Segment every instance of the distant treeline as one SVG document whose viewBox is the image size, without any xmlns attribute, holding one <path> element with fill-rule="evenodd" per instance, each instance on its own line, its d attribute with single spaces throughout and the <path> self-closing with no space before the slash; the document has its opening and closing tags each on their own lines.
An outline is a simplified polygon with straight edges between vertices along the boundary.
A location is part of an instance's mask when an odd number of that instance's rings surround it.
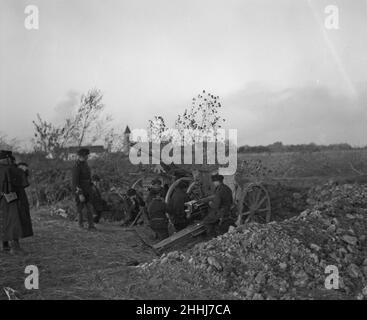
<svg viewBox="0 0 367 320">
<path fill-rule="evenodd" d="M 335 144 L 325 145 L 318 145 L 314 143 L 307 144 L 289 145 L 285 145 L 281 142 L 277 142 L 270 145 L 264 146 L 247 146 L 247 145 L 239 147 L 238 150 L 239 153 L 261 153 L 284 152 L 307 152 L 330 151 L 345 151 L 357 149 L 366 149 L 366 147 L 361 148 L 353 147 L 346 143 Z"/>
</svg>

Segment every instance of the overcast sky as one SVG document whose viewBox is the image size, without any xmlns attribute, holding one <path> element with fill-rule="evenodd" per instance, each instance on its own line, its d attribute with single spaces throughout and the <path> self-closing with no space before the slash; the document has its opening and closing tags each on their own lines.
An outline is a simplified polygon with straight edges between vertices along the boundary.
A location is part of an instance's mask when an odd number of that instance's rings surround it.
<svg viewBox="0 0 367 320">
<path fill-rule="evenodd" d="M 287 143 L 327 143 L 346 142 L 356 145 L 367 145 L 367 14 L 367 0 L 116 0 L 0 0 L 0 131 L 27 141 L 32 137 L 32 121 L 38 112 L 48 120 L 59 121 L 75 107 L 79 95 L 94 87 L 102 90 L 107 110 L 121 127 L 142 128 L 153 115 L 162 115 L 171 126 L 177 115 L 190 105 L 191 99 L 204 89 L 221 97 L 224 116 L 227 120 L 227 127 L 239 129 L 239 144 L 267 144 L 276 141 Z M 29 4 L 38 5 L 40 17 L 39 30 L 26 30 L 24 26 L 24 8 Z M 325 7 L 330 4 L 339 6 L 340 26 L 339 30 L 329 30 L 324 27 Z"/>
</svg>

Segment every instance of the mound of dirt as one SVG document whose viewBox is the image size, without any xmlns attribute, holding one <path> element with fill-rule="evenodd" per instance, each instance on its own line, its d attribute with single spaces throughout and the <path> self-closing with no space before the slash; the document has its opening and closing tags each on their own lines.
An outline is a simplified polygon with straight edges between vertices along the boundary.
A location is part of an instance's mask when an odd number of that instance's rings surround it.
<svg viewBox="0 0 367 320">
<path fill-rule="evenodd" d="M 367 299 L 367 261 L 366 257 L 367 203 L 367 186 L 353 185 L 337 185 L 332 183 L 309 190 L 308 202 L 311 207 L 297 216 L 280 222 L 273 222 L 266 225 L 254 224 L 233 228 L 229 232 L 206 243 L 202 243 L 186 252 L 170 252 L 151 262 L 138 266 L 137 271 L 144 280 L 157 279 L 161 288 L 173 286 L 179 291 L 191 292 L 195 289 L 215 292 L 224 298 L 243 299 L 321 299 L 338 298 Z M 339 277 L 333 282 L 339 289 L 327 289 L 330 267 L 333 271 L 333 275 Z"/>
</svg>

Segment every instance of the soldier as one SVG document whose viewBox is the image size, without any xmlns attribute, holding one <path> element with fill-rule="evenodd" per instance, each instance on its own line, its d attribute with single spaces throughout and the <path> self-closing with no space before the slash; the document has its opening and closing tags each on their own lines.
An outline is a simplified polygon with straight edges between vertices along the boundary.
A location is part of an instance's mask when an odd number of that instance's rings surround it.
<svg viewBox="0 0 367 320">
<path fill-rule="evenodd" d="M 28 179 L 29 173 L 28 164 L 24 162 L 20 162 L 14 167 L 15 173 L 17 177 L 15 185 L 16 191 L 19 201 L 20 216 L 19 216 L 21 224 L 22 230 L 22 238 L 30 237 L 33 236 L 33 229 L 31 220 L 29 203 L 26 191 L 25 190 L 29 185 Z"/>
<path fill-rule="evenodd" d="M 223 183 L 224 176 L 217 174 L 212 176 L 212 180 L 215 186 L 214 199 L 210 203 L 210 207 L 208 215 L 204 218 L 203 222 L 206 228 L 208 236 L 215 236 L 219 233 L 223 233 L 227 232 L 229 227 L 233 222 L 231 218 L 231 207 L 233 203 L 232 191 L 228 186 Z"/>
<path fill-rule="evenodd" d="M 150 222 L 150 226 L 155 233 L 158 240 L 161 241 L 169 236 L 168 229 L 168 223 L 167 210 L 166 205 L 162 196 L 160 189 L 152 189 L 151 192 L 152 199 L 148 205 L 148 217 Z"/>
<path fill-rule="evenodd" d="M 93 206 L 91 200 L 93 196 L 93 191 L 91 177 L 91 171 L 89 166 L 87 162 L 89 154 L 89 150 L 85 148 L 81 148 L 77 153 L 78 157 L 72 172 L 72 179 L 73 189 L 75 193 L 75 198 L 77 207 L 79 227 L 83 228 L 83 213 L 85 210 L 87 214 L 88 226 L 88 230 L 92 231 L 96 230 L 93 220 L 94 207 Z"/>
<path fill-rule="evenodd" d="M 153 179 L 151 183 L 151 187 L 149 188 L 149 192 L 146 198 L 146 203 L 148 206 L 153 197 L 153 192 L 157 191 L 157 189 L 163 198 L 165 197 L 165 191 L 162 187 L 162 182 L 160 179 L 156 178 L 157 179 Z"/>
<path fill-rule="evenodd" d="M 185 191 L 187 186 L 182 180 L 177 186 L 177 187 L 173 193 L 171 198 L 168 204 L 168 210 L 170 217 L 171 221 L 174 226 L 176 231 L 179 231 L 187 227 L 188 223 L 186 216 L 185 207 L 185 203 L 189 200 L 188 196 Z"/>
<path fill-rule="evenodd" d="M 137 190 L 130 188 L 127 192 L 126 207 L 127 205 L 126 211 L 127 209 L 127 216 L 122 226 L 126 226 L 131 224 L 136 218 L 140 211 L 145 206 L 145 202 L 143 200 L 136 191 Z"/>
<path fill-rule="evenodd" d="M 16 193 L 16 189 L 13 182 L 17 180 L 14 174 L 13 166 L 11 158 L 13 153 L 10 151 L 1 150 L 0 153 L 0 236 L 3 246 L 4 252 L 20 253 L 22 251 L 20 247 L 19 240 L 22 235 L 22 230 L 19 215 L 20 217 L 19 208 L 19 200 Z"/>
</svg>

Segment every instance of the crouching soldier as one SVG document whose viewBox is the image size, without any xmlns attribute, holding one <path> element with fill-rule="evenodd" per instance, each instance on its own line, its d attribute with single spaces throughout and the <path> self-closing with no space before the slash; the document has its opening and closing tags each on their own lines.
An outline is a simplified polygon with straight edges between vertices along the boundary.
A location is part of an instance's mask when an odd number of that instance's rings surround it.
<svg viewBox="0 0 367 320">
<path fill-rule="evenodd" d="M 126 196 L 127 194 L 126 203 L 126 217 L 124 223 L 120 226 L 127 226 L 134 222 L 138 215 L 141 209 L 142 211 L 146 203 L 144 201 L 136 191 L 136 190 L 132 188 L 127 191 Z"/>
<path fill-rule="evenodd" d="M 155 233 L 158 240 L 161 241 L 169 236 L 168 229 L 168 223 L 169 221 L 167 215 L 167 210 L 166 205 L 162 196 L 161 190 L 157 189 L 152 189 L 150 195 L 151 193 L 151 199 L 148 205 L 148 215 L 150 226 Z"/>
<path fill-rule="evenodd" d="M 212 180 L 214 184 L 215 188 L 214 194 L 214 198 L 212 202 L 210 202 L 210 207 L 208 215 L 204 218 L 203 222 L 206 228 L 208 236 L 216 236 L 223 233 L 227 232 L 230 225 L 232 225 L 234 222 L 231 216 L 231 209 L 233 202 L 232 192 L 230 188 L 223 183 L 224 176 L 217 174 L 212 176 Z"/>
<path fill-rule="evenodd" d="M 78 158 L 73 169 L 72 176 L 73 189 L 75 193 L 75 198 L 77 207 L 79 227 L 83 228 L 83 213 L 86 212 L 88 223 L 88 230 L 93 231 L 97 229 L 94 226 L 93 218 L 94 208 L 92 204 L 93 191 L 92 184 L 91 175 L 91 171 L 89 166 L 87 162 L 89 154 L 89 149 L 83 148 L 77 152 Z"/>
<path fill-rule="evenodd" d="M 165 196 L 165 190 L 162 186 L 162 182 L 160 179 L 156 178 L 157 179 L 153 179 L 151 183 L 151 187 L 149 188 L 149 192 L 146 198 L 146 204 L 149 205 L 149 204 L 153 198 L 153 193 L 159 192 L 163 199 Z"/>
</svg>

